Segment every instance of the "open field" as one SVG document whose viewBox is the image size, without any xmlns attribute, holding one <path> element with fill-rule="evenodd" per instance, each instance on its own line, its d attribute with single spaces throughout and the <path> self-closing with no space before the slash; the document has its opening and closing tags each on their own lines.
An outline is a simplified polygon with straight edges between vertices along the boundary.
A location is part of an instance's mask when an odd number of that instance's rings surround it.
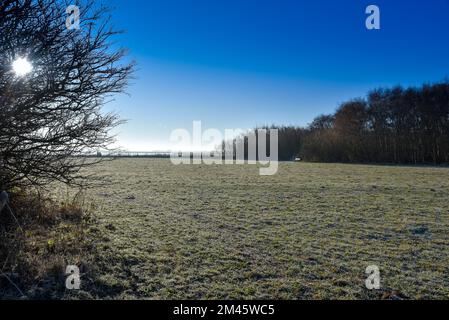
<svg viewBox="0 0 449 320">
<path fill-rule="evenodd" d="M 98 274 L 95 281 L 96 291 L 80 292 L 81 297 L 157 299 L 173 298 L 192 299 L 264 298 L 285 299 L 378 299 L 383 293 L 398 290 L 410 298 L 449 298 L 449 168 L 401 167 L 297 163 L 281 163 L 277 176 L 259 176 L 257 166 L 173 166 L 169 160 L 121 159 L 94 169 L 107 176 L 107 185 L 87 191 L 87 199 L 95 204 L 97 224 L 91 226 L 88 232 L 94 239 L 98 253 L 95 263 Z M 382 290 L 372 291 L 365 289 L 365 268 L 370 265 L 380 266 Z"/>
</svg>

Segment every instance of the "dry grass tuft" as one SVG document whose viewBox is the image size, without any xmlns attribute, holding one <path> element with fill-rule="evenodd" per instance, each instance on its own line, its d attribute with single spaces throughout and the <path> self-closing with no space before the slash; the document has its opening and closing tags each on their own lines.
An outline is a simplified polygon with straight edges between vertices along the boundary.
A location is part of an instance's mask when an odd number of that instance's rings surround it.
<svg viewBox="0 0 449 320">
<path fill-rule="evenodd" d="M 0 216 L 0 298 L 7 299 L 35 299 L 68 298 L 75 293 L 65 290 L 65 270 L 67 265 L 74 265 L 81 266 L 86 270 L 86 258 L 92 247 L 87 239 L 85 230 L 87 224 L 91 219 L 90 211 L 85 209 L 82 193 L 77 194 L 75 198 L 60 202 L 43 197 L 38 193 L 16 190 L 11 195 L 11 211 L 4 209 Z"/>
</svg>

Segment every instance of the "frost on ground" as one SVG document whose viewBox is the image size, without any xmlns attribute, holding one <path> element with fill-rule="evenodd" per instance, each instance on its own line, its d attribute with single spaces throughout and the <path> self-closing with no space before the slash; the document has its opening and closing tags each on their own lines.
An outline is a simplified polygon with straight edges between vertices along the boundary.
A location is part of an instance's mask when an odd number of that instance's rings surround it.
<svg viewBox="0 0 449 320">
<path fill-rule="evenodd" d="M 95 259 L 95 289 L 83 294 L 93 298 L 184 299 L 365 299 L 375 299 L 396 296 L 408 298 L 449 298 L 449 200 L 449 168 L 296 163 L 282 163 L 276 176 L 259 176 L 257 167 L 236 165 L 220 166 L 193 165 L 175 166 L 168 160 L 138 159 L 123 159 L 103 164 L 95 170 L 104 177 L 105 185 L 89 191 L 89 199 L 96 207 L 96 222 L 87 230 L 94 241 L 98 255 Z M 381 274 L 381 290 L 369 290 L 365 287 L 366 267 L 377 264 Z"/>
</svg>

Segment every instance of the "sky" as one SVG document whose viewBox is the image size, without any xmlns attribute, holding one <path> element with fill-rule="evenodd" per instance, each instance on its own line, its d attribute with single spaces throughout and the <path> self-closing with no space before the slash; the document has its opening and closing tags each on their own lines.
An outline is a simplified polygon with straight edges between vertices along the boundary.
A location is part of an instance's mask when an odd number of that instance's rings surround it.
<svg viewBox="0 0 449 320">
<path fill-rule="evenodd" d="M 117 146 L 132 151 L 172 150 L 169 138 L 172 130 L 184 128 L 192 132 L 192 121 L 201 121 L 203 129 L 247 129 L 266 124 L 291 125 L 308 125 L 317 115 L 333 113 L 340 103 L 352 98 L 363 97 L 371 89 L 396 85 L 413 86 L 442 80 L 449 75 L 449 0 L 418 1 L 390 0 L 360 1 L 306 0 L 109 0 L 107 4 L 113 7 L 112 20 L 115 27 L 127 32 L 114 39 L 121 45 L 130 49 L 129 58 L 137 61 L 137 71 L 127 91 L 129 95 L 120 95 L 106 107 L 106 111 L 115 111 L 128 122 L 114 131 L 117 136 Z M 365 25 L 367 6 L 373 4 L 380 8 L 380 30 L 368 30 Z"/>
</svg>

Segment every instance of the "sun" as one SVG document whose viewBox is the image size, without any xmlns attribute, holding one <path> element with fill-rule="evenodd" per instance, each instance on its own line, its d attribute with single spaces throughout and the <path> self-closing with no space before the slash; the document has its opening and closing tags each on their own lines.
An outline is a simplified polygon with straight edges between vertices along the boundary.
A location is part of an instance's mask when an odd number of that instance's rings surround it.
<svg viewBox="0 0 449 320">
<path fill-rule="evenodd" d="M 32 71 L 33 68 L 30 62 L 25 58 L 18 58 L 13 62 L 12 67 L 14 71 L 17 76 L 24 76 L 28 74 Z"/>
</svg>

